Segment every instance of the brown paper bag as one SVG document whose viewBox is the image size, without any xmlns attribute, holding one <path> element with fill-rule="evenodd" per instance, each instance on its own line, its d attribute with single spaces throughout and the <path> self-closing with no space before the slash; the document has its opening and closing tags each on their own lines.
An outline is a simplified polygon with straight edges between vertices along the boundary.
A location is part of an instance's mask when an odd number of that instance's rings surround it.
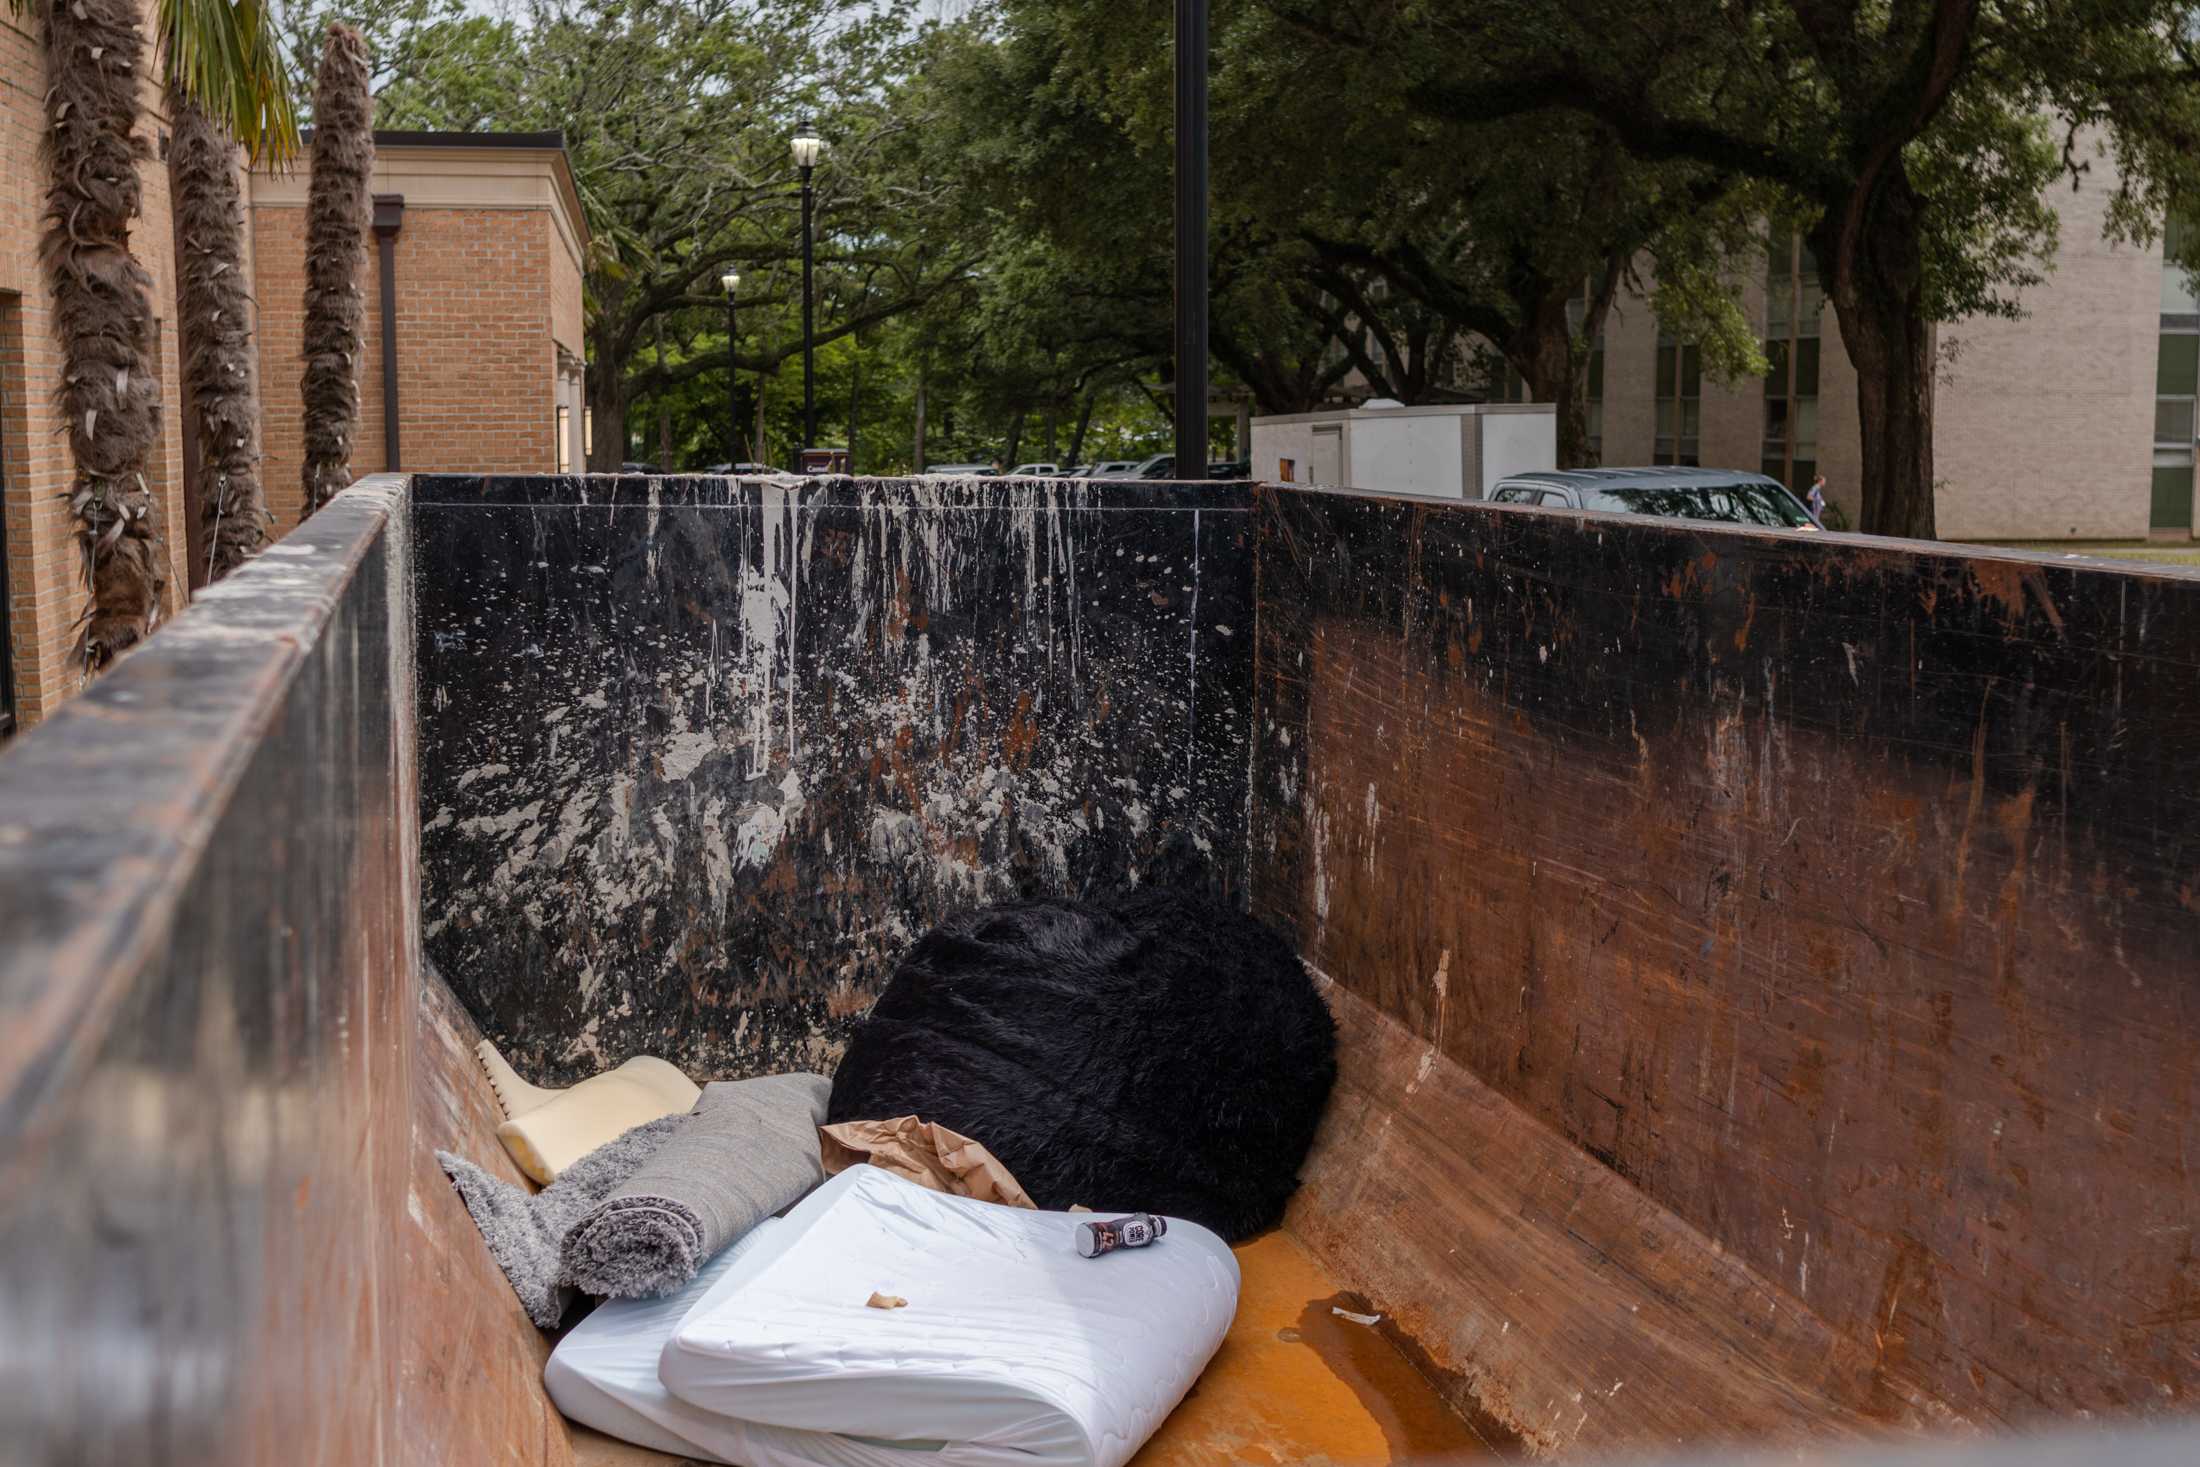
<svg viewBox="0 0 2200 1467">
<path fill-rule="evenodd" d="M 879 1121 L 846 1122 L 820 1128 L 820 1155 L 825 1174 L 830 1177 L 855 1165 L 869 1163 L 935 1191 L 1034 1210 L 1036 1206 L 1006 1167 L 981 1144 L 942 1126 L 923 1122 L 914 1115 Z"/>
</svg>

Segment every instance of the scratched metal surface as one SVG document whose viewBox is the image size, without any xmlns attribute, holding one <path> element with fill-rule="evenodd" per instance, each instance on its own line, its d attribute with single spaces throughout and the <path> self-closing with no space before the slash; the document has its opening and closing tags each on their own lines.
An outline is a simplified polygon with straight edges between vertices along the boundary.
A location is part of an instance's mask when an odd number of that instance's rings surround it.
<svg viewBox="0 0 2200 1467">
<path fill-rule="evenodd" d="M 1469 1367 L 1501 1384 L 1563 1331 L 1567 1306 L 1465 1291 L 1445 1252 L 1482 1251 L 1483 1274 L 1568 1249 L 1599 1270 L 1628 1255 L 1632 1286 L 1673 1293 L 1667 1244 L 1692 1236 L 1741 1261 L 1778 1291 L 1768 1308 L 1815 1315 L 1863 1355 L 1852 1371 L 1834 1349 L 1810 1383 L 1863 1419 L 2008 1421 L 2191 1408 L 2200 1375 L 2200 578 L 1848 537 L 1780 536 L 1482 506 L 1435 507 L 1265 490 L 1257 506 L 1260 612 L 1251 842 L 1254 908 L 1295 933 L 1315 965 L 1415 1038 L 1419 1076 L 1401 1069 L 1387 1106 L 1452 1064 L 1635 1186 L 1660 1215 L 1624 1241 L 1570 1233 L 1571 1204 L 1532 1178 L 1507 1212 L 1360 1179 L 1349 1198 L 1366 1238 L 1425 1231 L 1420 1294 L 1482 1343 Z M 1562 1431 L 1622 1443 L 1642 1384 L 1623 1372 L 1551 1407 Z M 1655 1383 L 1673 1342 L 1643 1338 L 1634 1362 Z M 1438 1150 L 1481 1140 L 1462 1117 L 1457 1134 L 1414 1133 Z"/>
<path fill-rule="evenodd" d="M 11 1463 L 398 1463 L 397 1426 L 407 1411 L 394 1340 L 409 1301 L 400 1281 L 411 1158 L 408 1091 L 418 952 L 414 908 L 408 614 L 403 599 L 402 485 L 371 481 L 348 492 L 252 565 L 202 594 L 192 609 L 0 757 L 0 1329 L 0 1457 Z M 440 1439 L 449 1418 L 422 1404 L 413 1433 Z"/>
<path fill-rule="evenodd" d="M 1026 892 L 1075 893 L 1118 887 L 1171 830 L 1189 831 L 1241 887 L 1252 627 L 1248 496 L 1244 488 L 979 481 L 423 478 L 417 481 L 425 907 L 427 949 L 485 1027 L 523 1068 L 554 1084 L 647 1051 L 704 1076 L 832 1065 L 841 1039 L 908 941 L 953 908 Z"/>
</svg>

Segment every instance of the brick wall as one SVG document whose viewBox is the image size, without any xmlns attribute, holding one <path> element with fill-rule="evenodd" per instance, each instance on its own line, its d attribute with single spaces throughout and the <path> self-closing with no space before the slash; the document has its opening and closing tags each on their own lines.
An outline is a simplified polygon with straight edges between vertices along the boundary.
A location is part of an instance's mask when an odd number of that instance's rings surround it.
<svg viewBox="0 0 2200 1467">
<path fill-rule="evenodd" d="M 8 564 L 9 620 L 19 713 L 35 723 L 82 683 L 67 663 L 75 624 L 85 604 L 72 530 L 63 495 L 73 472 L 52 390 L 59 373 L 59 349 L 51 334 L 50 302 L 37 254 L 47 185 L 39 148 L 45 85 L 42 48 L 36 23 L 0 10 L 0 473 L 6 477 L 0 520 Z M 180 416 L 175 389 L 179 370 L 173 321 L 173 243 L 165 164 L 156 156 L 143 165 L 144 213 L 132 232 L 132 248 L 153 277 L 159 332 L 158 370 L 163 387 L 162 439 L 150 472 L 170 561 L 169 615 L 181 609 L 187 588 L 182 522 Z M 153 143 L 168 130 L 158 88 L 148 77 L 143 134 Z"/>
<path fill-rule="evenodd" d="M 302 341 L 304 209 L 248 208 L 248 235 L 254 262 L 255 338 L 261 407 L 262 485 L 278 536 L 298 524 L 302 503 Z"/>
<path fill-rule="evenodd" d="M 554 469 L 555 355 L 551 297 L 554 225 L 543 210 L 407 208 L 395 246 L 402 467 L 418 471 L 547 472 Z M 302 508 L 302 335 L 305 211 L 299 208 L 261 205 L 253 208 L 267 496 L 279 530 L 295 526 Z M 381 471 L 385 466 L 379 257 L 370 240 L 365 284 L 366 326 L 355 475 Z"/>
<path fill-rule="evenodd" d="M 2026 319 L 1954 322 L 1939 333 L 1951 349 L 1937 391 L 1936 472 L 1943 485 L 1937 504 L 1939 533 L 1949 538 L 2144 538 L 2148 533 L 2162 265 L 2161 251 L 2107 243 L 2102 237 L 2103 218 L 2115 179 L 2103 168 L 2048 194 L 2062 221 L 2060 251 L 2048 283 L 2025 294 Z"/>
<path fill-rule="evenodd" d="M 1645 300 L 1624 295 L 1614 301 L 1606 320 L 1603 389 L 1602 464 L 1615 467 L 1647 465 L 1652 461 L 1654 442 L 1654 382 L 1657 323 Z"/>
<path fill-rule="evenodd" d="M 34 22 L 0 12 L 0 293 L 0 456 L 6 484 L 4 528 L 10 601 L 9 619 L 19 712 L 34 722 L 62 696 L 63 629 L 75 614 L 73 553 L 61 494 L 69 479 L 69 463 L 50 393 L 58 374 L 58 352 L 50 334 L 50 308 L 36 252 L 45 199 L 44 170 L 39 157 L 44 70 Z"/>
</svg>

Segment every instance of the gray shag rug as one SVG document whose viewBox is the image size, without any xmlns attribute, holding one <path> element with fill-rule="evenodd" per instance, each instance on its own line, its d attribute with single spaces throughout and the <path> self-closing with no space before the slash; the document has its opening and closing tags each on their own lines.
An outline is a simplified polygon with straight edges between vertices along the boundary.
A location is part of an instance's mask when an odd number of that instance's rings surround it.
<svg viewBox="0 0 2200 1467">
<path fill-rule="evenodd" d="M 794 1204 L 823 1182 L 818 1130 L 830 1095 L 830 1080 L 818 1074 L 792 1074 L 706 1086 L 686 1123 L 563 1236 L 563 1277 L 587 1294 L 620 1298 L 652 1297 L 672 1292 L 692 1280 L 708 1260 L 766 1218 Z"/>
<path fill-rule="evenodd" d="M 502 1180 L 448 1151 L 435 1153 L 533 1323 L 555 1330 L 575 1288 L 590 1295 L 644 1298 L 670 1292 L 690 1282 L 711 1257 L 767 1217 L 790 1207 L 823 1181 L 816 1130 L 823 1119 L 831 1082 L 821 1075 L 792 1074 L 706 1085 L 693 1113 L 646 1122 L 586 1155 L 538 1193 Z"/>
<path fill-rule="evenodd" d="M 493 1255 L 531 1318 L 542 1329 L 556 1329 L 571 1295 L 560 1265 L 562 1243 L 573 1226 L 643 1164 L 689 1119 L 673 1115 L 636 1127 L 584 1156 L 539 1193 L 502 1180 L 450 1152 L 437 1151 L 437 1159 L 459 1193 Z"/>
</svg>

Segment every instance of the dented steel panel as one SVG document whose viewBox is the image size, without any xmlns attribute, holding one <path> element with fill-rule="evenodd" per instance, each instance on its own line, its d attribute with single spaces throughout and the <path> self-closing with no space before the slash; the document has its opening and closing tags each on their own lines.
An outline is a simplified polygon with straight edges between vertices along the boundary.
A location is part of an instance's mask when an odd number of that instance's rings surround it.
<svg viewBox="0 0 2200 1467">
<path fill-rule="evenodd" d="M 1260 623 L 1251 841 L 1254 903 L 1344 989 L 1418 1037 L 1421 1067 L 1451 1062 L 1632 1184 L 1670 1217 L 1645 1223 L 1634 1282 L 1662 1291 L 1666 1243 L 1699 1234 L 1778 1288 L 1774 1309 L 1807 1310 L 1845 1338 L 1813 1385 L 1863 1421 L 1977 1420 L 2189 1408 L 2200 1380 L 2200 576 L 1851 537 L 1779 535 L 1485 506 L 1433 507 L 1266 490 L 1258 501 Z M 1439 1360 L 1502 1387 L 1537 1350 L 1534 1305 L 1465 1292 L 1434 1249 L 1425 1289 L 1456 1321 L 1488 1316 L 1475 1361 Z M 1633 1408 L 1602 1380 L 1553 1419 L 1551 1442 L 1629 1439 L 1594 1422 Z M 1607 1268 L 1615 1250 L 1537 1205 L 1539 1247 L 1586 1248 Z M 1476 1223 L 1463 1206 L 1451 1247 L 1488 1250 L 1529 1211 Z M 1349 1200 L 1378 1228 L 1386 1194 L 1362 1186 Z M 1672 1341 L 1643 1339 L 1646 1378 L 1667 1368 Z M 1743 1417 L 1710 1428 L 1744 1437 L 1779 1423 Z"/>
<path fill-rule="evenodd" d="M 417 479 L 426 934 L 429 951 L 490 1033 L 538 1079 L 571 1079 L 638 1052 L 659 1053 L 700 1076 L 828 1065 L 907 941 L 954 907 L 1018 894 L 1113 890 L 1174 830 L 1204 842 L 1234 884 L 1242 883 L 1251 635 L 1249 501 L 1244 487 L 913 480 Z"/>
</svg>

